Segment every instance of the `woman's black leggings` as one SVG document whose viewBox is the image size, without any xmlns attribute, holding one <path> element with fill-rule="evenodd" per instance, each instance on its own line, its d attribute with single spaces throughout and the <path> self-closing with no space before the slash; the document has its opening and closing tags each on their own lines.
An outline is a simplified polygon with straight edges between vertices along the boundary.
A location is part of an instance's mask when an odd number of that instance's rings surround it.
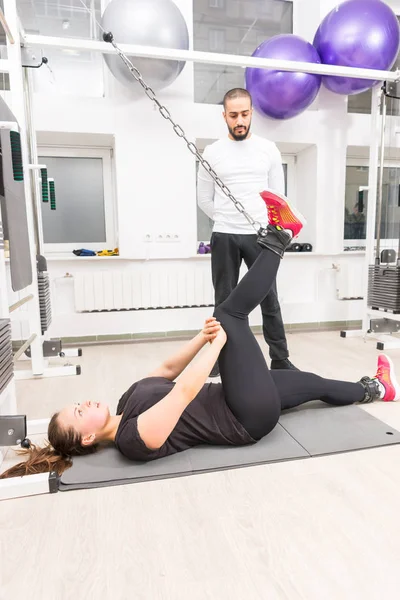
<svg viewBox="0 0 400 600">
<path fill-rule="evenodd" d="M 259 439 L 271 432 L 276 425 L 282 410 L 294 407 L 309 401 L 319 399 L 334 405 L 345 405 L 352 404 L 364 398 L 364 388 L 358 383 L 354 383 L 325 379 L 311 373 L 291 370 L 269 370 L 260 347 L 249 326 L 248 315 L 267 295 L 276 277 L 280 261 L 279 256 L 267 249 L 263 250 L 255 262 L 226 300 L 215 309 L 214 315 L 221 323 L 227 334 L 227 341 L 219 356 L 219 364 L 222 383 L 227 404 L 233 413 L 253 439 Z"/>
</svg>

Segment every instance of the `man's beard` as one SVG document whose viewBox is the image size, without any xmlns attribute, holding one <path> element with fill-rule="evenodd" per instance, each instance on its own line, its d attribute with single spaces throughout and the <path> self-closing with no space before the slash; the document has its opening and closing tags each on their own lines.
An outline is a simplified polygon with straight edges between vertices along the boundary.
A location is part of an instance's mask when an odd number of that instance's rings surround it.
<svg viewBox="0 0 400 600">
<path fill-rule="evenodd" d="M 228 126 L 228 129 L 230 134 L 236 142 L 237 141 L 242 141 L 246 139 L 247 138 L 250 131 L 251 122 L 247 128 L 248 129 L 244 128 L 245 129 L 244 133 L 239 134 L 235 132 L 235 129 L 233 129 Z"/>
</svg>

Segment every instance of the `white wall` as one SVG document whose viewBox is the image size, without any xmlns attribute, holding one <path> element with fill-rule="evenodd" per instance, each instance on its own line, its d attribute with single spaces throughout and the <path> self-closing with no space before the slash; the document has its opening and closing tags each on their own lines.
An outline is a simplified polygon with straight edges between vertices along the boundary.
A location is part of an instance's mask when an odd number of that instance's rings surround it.
<svg viewBox="0 0 400 600">
<path fill-rule="evenodd" d="M 321 21 L 320 17 L 321 11 L 321 0 L 294 0 L 293 5 L 294 33 L 300 35 L 309 42 L 312 43 L 317 29 Z"/>
<path fill-rule="evenodd" d="M 128 270 L 138 274 L 142 269 L 143 265 L 142 261 L 106 258 L 97 260 L 76 258 L 75 260 L 48 260 L 51 283 L 53 322 L 48 333 L 50 337 L 72 337 L 102 335 L 157 333 L 194 330 L 200 328 L 205 318 L 212 313 L 212 308 L 171 309 L 90 313 L 74 313 L 74 276 L 90 271 L 101 272 L 117 269 L 123 271 Z M 287 324 L 310 323 L 323 323 L 335 321 L 353 321 L 360 318 L 361 301 L 341 301 L 337 299 L 337 272 L 333 265 L 350 266 L 362 270 L 363 260 L 362 252 L 350 257 L 349 252 L 338 255 L 318 255 L 314 253 L 304 255 L 287 253 L 281 264 L 277 284 L 284 319 Z M 26 339 L 29 335 L 26 311 L 24 306 L 13 314 L 13 339 Z M 186 259 L 156 260 L 146 263 L 151 272 L 158 271 L 164 275 L 169 266 L 172 271 L 181 265 L 185 266 Z M 210 277 L 210 262 L 208 257 L 190 258 L 200 277 Z M 261 315 L 258 308 L 252 314 L 250 319 L 251 325 L 261 325 Z M 16 301 L 19 296 L 9 291 L 11 302 Z"/>
<path fill-rule="evenodd" d="M 307 225 L 301 233 L 299 237 L 299 242 L 306 241 L 312 244 L 315 249 L 317 238 L 317 215 L 314 209 L 318 202 L 318 152 L 317 145 L 311 145 L 297 154 L 296 171 L 296 179 L 298 203 L 301 203 L 302 209 L 307 216 Z"/>
<path fill-rule="evenodd" d="M 120 253 L 127 261 L 119 261 L 118 268 L 135 269 L 141 260 L 158 260 L 161 269 L 168 269 L 169 261 L 195 260 L 196 236 L 195 163 L 183 141 L 175 136 L 169 123 L 163 120 L 147 98 L 133 100 L 127 91 L 104 69 L 106 97 L 85 97 L 36 93 L 34 97 L 35 128 L 40 131 L 62 131 L 80 133 L 107 133 L 115 136 L 115 164 L 119 241 Z M 288 323 L 361 319 L 360 301 L 341 302 L 336 299 L 335 275 L 331 263 L 343 248 L 343 225 L 346 153 L 347 146 L 369 146 L 369 117 L 365 115 L 347 114 L 347 100 L 322 88 L 318 99 L 310 109 L 291 121 L 274 121 L 256 114 L 253 123 L 253 131 L 280 144 L 306 147 L 297 156 L 297 203 L 310 223 L 301 238 L 313 244 L 315 256 L 285 257 L 279 277 L 279 285 L 283 314 Z M 193 329 L 199 326 L 204 315 L 204 309 L 79 315 L 74 312 L 72 279 L 62 279 L 66 271 L 73 274 L 79 269 L 114 269 L 110 262 L 63 261 L 49 261 L 53 287 L 53 324 L 50 335 L 61 336 Z M 187 63 L 178 81 L 158 95 L 191 138 L 217 138 L 227 134 L 219 106 L 193 104 L 193 65 Z M 331 0 L 294 0 L 294 32 L 311 41 L 322 17 L 338 3 Z M 191 35 L 192 3 L 185 0 L 175 0 L 187 20 Z M 178 234 L 178 243 L 157 243 L 157 236 L 166 233 Z M 362 265 L 362 256 L 340 255 L 340 260 Z M 152 243 L 144 242 L 146 233 L 152 234 Z M 259 312 L 255 311 L 254 324 L 260 324 Z M 205 260 L 204 269 L 210 270 L 209 262 Z"/>
</svg>

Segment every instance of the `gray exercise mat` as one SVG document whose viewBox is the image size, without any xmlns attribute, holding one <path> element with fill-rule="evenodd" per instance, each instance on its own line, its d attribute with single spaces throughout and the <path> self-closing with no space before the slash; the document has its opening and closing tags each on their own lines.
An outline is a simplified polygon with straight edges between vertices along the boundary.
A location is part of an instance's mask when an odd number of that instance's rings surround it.
<svg viewBox="0 0 400 600">
<path fill-rule="evenodd" d="M 308 454 L 279 424 L 271 434 L 256 444 L 248 446 L 234 447 L 200 446 L 160 459 L 145 463 L 131 461 L 122 456 L 114 447 L 105 448 L 94 454 L 74 458 L 73 466 L 62 475 L 59 485 L 61 491 L 76 489 L 101 487 L 162 479 L 231 468 L 241 467 L 291 459 L 308 458 Z"/>
<path fill-rule="evenodd" d="M 374 417 L 358 406 L 336 407 L 330 406 L 318 401 L 303 405 L 282 415 L 280 421 L 282 426 L 300 445 L 304 447 L 311 456 L 317 456 L 370 448 L 400 443 L 400 432 Z"/>
<path fill-rule="evenodd" d="M 59 485 L 60 491 L 117 485 L 155 480 L 281 461 L 306 458 L 400 443 L 400 433 L 356 406 L 332 407 L 318 401 L 287 412 L 281 416 L 280 422 L 271 433 L 255 445 L 236 447 L 199 446 L 178 454 L 146 463 L 134 462 L 127 460 L 113 447 L 106 448 L 92 455 L 75 458 L 72 467 L 62 475 Z"/>
</svg>

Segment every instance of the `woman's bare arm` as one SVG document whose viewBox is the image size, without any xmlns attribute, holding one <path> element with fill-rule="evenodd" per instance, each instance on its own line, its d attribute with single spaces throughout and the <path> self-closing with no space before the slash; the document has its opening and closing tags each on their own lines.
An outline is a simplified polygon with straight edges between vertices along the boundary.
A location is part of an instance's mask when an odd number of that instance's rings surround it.
<svg viewBox="0 0 400 600">
<path fill-rule="evenodd" d="M 218 334 L 212 343 L 195 364 L 188 368 L 175 385 L 172 391 L 156 404 L 139 416 L 137 423 L 139 435 L 146 446 L 150 449 L 158 449 L 163 445 L 175 427 L 183 412 L 200 391 L 206 380 L 226 341 L 226 334 L 221 327 Z"/>
</svg>

